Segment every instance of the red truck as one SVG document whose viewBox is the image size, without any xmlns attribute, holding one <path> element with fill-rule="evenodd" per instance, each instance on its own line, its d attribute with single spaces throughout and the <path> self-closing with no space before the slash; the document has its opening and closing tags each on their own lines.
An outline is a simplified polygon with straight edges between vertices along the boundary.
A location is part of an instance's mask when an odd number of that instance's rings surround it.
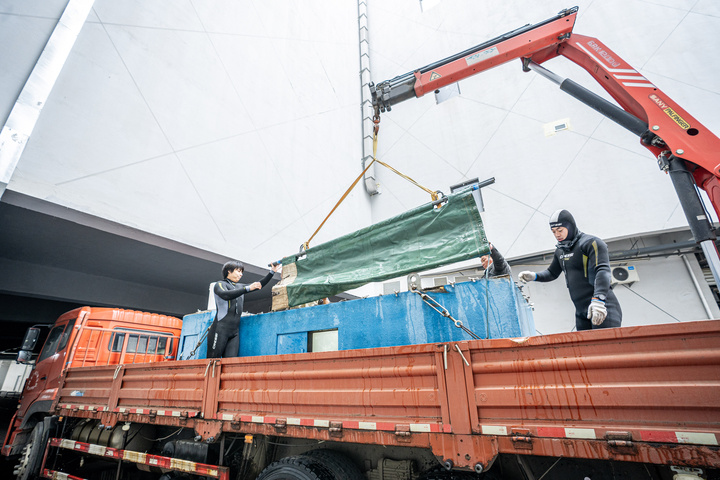
<svg viewBox="0 0 720 480">
<path fill-rule="evenodd" d="M 40 409 L 29 395 L 23 398 L 13 432 L 2 451 L 23 451 L 17 478 L 31 478 L 39 472 L 43 478 L 132 478 L 257 478 L 261 480 L 379 479 L 538 478 L 550 471 L 549 478 L 720 478 L 720 320 L 567 333 L 527 338 L 481 340 L 316 353 L 71 367 L 63 370 L 49 407 Z M 68 355 L 78 348 L 69 341 Z M 65 363 L 60 352 L 58 366 Z"/>
<path fill-rule="evenodd" d="M 20 455 L 20 462 L 16 471 L 19 478 L 30 478 L 30 472 L 35 471 L 39 468 L 43 443 L 56 419 L 51 416 L 61 383 L 70 368 L 166 361 L 176 357 L 182 323 L 180 319 L 161 315 L 118 309 L 82 307 L 69 312 L 59 317 L 49 332 L 32 372 L 26 381 L 17 411 L 12 420 L 2 450 L 3 455 L 10 456 Z M 19 358 L 26 359 L 39 335 L 39 328 L 29 328 Z"/>
<path fill-rule="evenodd" d="M 421 480 L 584 478 L 592 479 L 635 478 L 686 480 L 720 478 L 720 320 L 600 330 L 511 339 L 474 340 L 339 351 L 221 359 L 172 360 L 179 321 L 166 317 L 120 332 L 107 321 L 97 323 L 97 343 L 74 343 L 65 326 L 78 312 L 59 319 L 58 332 L 47 341 L 2 451 L 6 455 L 20 455 L 17 478 L 158 479 L 202 478 L 280 480 Z M 598 40 L 571 33 L 577 9 L 569 9 L 540 24 L 524 27 L 422 70 L 373 86 L 377 117 L 392 105 L 441 86 L 435 82 L 441 77 L 450 83 L 511 59 L 522 58 L 523 66 L 541 71 L 538 64 L 558 54 L 584 65 L 624 108 L 611 107 L 570 83 L 563 88 L 632 129 L 670 172 L 695 179 L 719 208 L 718 187 L 720 140 L 648 82 L 644 87 L 628 86 L 608 70 L 608 57 L 614 62 L 611 68 L 632 69 Z M 716 246 L 708 224 L 690 223 L 699 242 Z M 677 187 L 687 213 L 697 206 L 686 184 Z M 80 338 L 79 319 L 70 331 Z"/>
</svg>

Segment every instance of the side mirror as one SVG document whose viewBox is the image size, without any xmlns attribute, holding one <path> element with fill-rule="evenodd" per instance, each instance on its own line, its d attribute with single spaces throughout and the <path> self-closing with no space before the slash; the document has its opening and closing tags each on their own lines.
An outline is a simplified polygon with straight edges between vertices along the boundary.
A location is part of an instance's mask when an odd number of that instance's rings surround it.
<svg viewBox="0 0 720 480">
<path fill-rule="evenodd" d="M 27 350 L 20 350 L 18 353 L 16 361 L 19 363 L 24 364 L 30 363 L 32 356 L 32 352 Z"/>
<path fill-rule="evenodd" d="M 30 361 L 41 332 L 40 328 L 30 327 L 27 331 L 24 338 L 20 351 L 18 352 L 17 361 L 19 363 L 27 363 Z"/>
</svg>

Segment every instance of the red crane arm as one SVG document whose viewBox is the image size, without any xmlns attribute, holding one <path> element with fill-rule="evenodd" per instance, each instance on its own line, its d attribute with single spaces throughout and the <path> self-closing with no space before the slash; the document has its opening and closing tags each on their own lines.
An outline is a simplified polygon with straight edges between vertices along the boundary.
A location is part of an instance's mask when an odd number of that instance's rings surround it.
<svg viewBox="0 0 720 480">
<path fill-rule="evenodd" d="M 571 13 L 512 36 L 506 39 L 499 37 L 501 41 L 485 48 L 481 46 L 469 54 L 443 64 L 424 72 L 420 71 L 415 72 L 416 80 L 414 86 L 416 97 L 420 96 L 497 66 L 519 58 L 536 55 L 541 58 L 546 55 L 555 56 L 555 52 L 559 43 L 571 34 L 576 19 L 577 11 Z"/>
<path fill-rule="evenodd" d="M 646 78 L 605 45 L 598 39 L 577 34 L 573 34 L 558 47 L 558 54 L 564 56 L 585 69 L 618 103 L 622 108 L 648 124 L 650 130 L 662 139 L 672 154 L 701 167 L 716 176 L 720 176 L 720 139 L 711 132 Z M 664 149 L 650 145 L 646 145 L 657 157 Z"/>
<path fill-rule="evenodd" d="M 526 71 L 531 64 L 540 64 L 558 56 L 563 56 L 585 69 L 611 96 L 622 107 L 622 111 L 611 103 L 591 93 L 580 95 L 571 94 L 641 136 L 641 142 L 657 158 L 683 159 L 698 185 L 707 192 L 716 212 L 720 218 L 720 139 L 665 94 L 651 82 L 598 39 L 573 33 L 577 12 L 576 8 L 562 10 L 558 15 L 538 24 L 525 26 L 417 70 L 374 85 L 370 84 L 375 114 L 378 119 L 381 111 L 390 110 L 392 106 L 410 98 L 415 98 L 515 59 L 520 59 Z M 572 81 L 554 76 L 554 80 L 566 91 L 584 89 Z M 604 111 L 615 109 L 623 115 L 609 115 Z M 591 100 L 584 100 L 580 96 L 593 96 Z M 565 81 L 573 84 L 564 89 Z M 625 124 L 616 117 L 624 117 Z"/>
</svg>

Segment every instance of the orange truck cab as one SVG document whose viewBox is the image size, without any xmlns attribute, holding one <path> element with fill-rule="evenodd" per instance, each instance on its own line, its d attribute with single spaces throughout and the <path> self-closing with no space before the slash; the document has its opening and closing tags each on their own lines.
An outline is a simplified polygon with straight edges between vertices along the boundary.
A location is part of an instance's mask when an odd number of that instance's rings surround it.
<svg viewBox="0 0 720 480">
<path fill-rule="evenodd" d="M 121 309 L 82 307 L 66 313 L 59 317 L 50 330 L 32 371 L 25 384 L 17 411 L 13 418 L 2 448 L 2 454 L 7 456 L 20 453 L 33 427 L 51 413 L 51 406 L 56 397 L 60 380 L 69 367 L 86 367 L 155 362 L 175 359 L 183 320 L 168 316 Z M 19 358 L 28 357 L 34 345 L 30 329 Z"/>
</svg>

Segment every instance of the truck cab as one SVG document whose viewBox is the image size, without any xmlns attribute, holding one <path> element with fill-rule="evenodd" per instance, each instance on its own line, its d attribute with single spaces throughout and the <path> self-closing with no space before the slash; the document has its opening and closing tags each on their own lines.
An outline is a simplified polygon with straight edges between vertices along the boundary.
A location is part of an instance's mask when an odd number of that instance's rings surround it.
<svg viewBox="0 0 720 480">
<path fill-rule="evenodd" d="M 52 326 L 33 368 L 25 384 L 19 404 L 2 448 L 2 454 L 7 456 L 20 453 L 32 428 L 51 412 L 51 406 L 56 397 L 61 377 L 69 367 L 86 367 L 167 361 L 176 357 L 182 321 L 175 317 L 128 310 L 105 308 L 81 307 L 61 315 Z M 28 350 L 21 350 L 20 361 L 28 357 Z"/>
</svg>

